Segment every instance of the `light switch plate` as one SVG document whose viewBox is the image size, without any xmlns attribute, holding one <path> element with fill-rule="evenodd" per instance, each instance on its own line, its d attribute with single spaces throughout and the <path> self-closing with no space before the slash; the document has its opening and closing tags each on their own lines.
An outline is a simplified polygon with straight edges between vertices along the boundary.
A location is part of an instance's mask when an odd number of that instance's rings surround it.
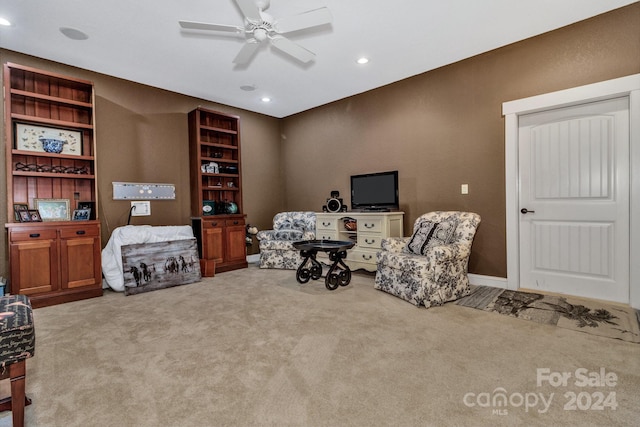
<svg viewBox="0 0 640 427">
<path fill-rule="evenodd" d="M 469 191 L 468 184 L 462 184 L 461 187 L 461 194 L 468 194 Z"/>
<path fill-rule="evenodd" d="M 151 215 L 150 208 L 150 201 L 131 201 L 132 210 L 131 211 L 131 216 L 147 216 Z"/>
</svg>

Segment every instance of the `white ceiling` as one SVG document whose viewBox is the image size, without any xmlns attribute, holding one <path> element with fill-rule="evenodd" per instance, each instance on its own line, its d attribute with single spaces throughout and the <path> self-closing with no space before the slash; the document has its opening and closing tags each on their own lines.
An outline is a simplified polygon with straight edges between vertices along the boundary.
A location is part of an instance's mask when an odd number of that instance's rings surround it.
<svg viewBox="0 0 640 427">
<path fill-rule="evenodd" d="M 445 65 L 633 3 L 638 0 L 273 0 L 267 12 L 277 19 L 325 6 L 329 8 L 333 17 L 332 25 L 290 34 L 289 38 L 317 55 L 313 63 L 303 64 L 266 45 L 262 46 L 248 66 L 236 68 L 231 62 L 244 43 L 244 38 L 222 33 L 207 33 L 181 30 L 178 19 L 243 26 L 243 17 L 233 0 L 0 0 L 0 15 L 14 23 L 9 27 L 0 27 L 0 47 L 152 86 L 280 118 L 419 74 Z M 61 26 L 73 28 L 88 34 L 88 40 L 71 40 L 58 31 Z M 363 55 L 371 58 L 367 65 L 358 65 L 355 59 Z M 242 85 L 255 85 L 255 91 L 241 91 Z M 272 97 L 272 103 L 263 103 L 260 99 L 264 96 Z"/>
</svg>

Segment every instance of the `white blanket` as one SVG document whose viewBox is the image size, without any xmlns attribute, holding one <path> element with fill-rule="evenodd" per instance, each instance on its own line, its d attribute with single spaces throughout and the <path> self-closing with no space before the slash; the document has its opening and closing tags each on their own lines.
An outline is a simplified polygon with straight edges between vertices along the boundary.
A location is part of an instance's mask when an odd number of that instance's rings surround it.
<svg viewBox="0 0 640 427">
<path fill-rule="evenodd" d="M 130 225 L 121 227 L 115 229 L 101 254 L 102 262 L 102 271 L 106 284 L 102 284 L 105 289 L 108 286 L 117 291 L 124 292 L 124 279 L 122 261 L 121 246 L 131 244 L 159 242 L 176 240 L 189 239 L 194 237 L 191 226 L 160 226 L 138 225 Z"/>
</svg>

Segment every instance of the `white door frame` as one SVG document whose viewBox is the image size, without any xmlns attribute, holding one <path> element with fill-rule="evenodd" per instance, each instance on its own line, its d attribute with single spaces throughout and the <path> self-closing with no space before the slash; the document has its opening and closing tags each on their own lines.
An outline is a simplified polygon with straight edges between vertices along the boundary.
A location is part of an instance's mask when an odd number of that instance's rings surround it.
<svg viewBox="0 0 640 427">
<path fill-rule="evenodd" d="M 632 261 L 640 259 L 640 73 L 624 77 L 588 85 L 507 102 L 502 105 L 505 118 L 505 151 L 507 266 L 507 289 L 515 290 L 520 288 L 519 231 L 519 185 L 518 162 L 518 116 L 549 109 L 569 106 L 616 97 L 629 96 L 630 106 L 630 258 L 630 305 L 640 310 L 640 263 Z"/>
</svg>

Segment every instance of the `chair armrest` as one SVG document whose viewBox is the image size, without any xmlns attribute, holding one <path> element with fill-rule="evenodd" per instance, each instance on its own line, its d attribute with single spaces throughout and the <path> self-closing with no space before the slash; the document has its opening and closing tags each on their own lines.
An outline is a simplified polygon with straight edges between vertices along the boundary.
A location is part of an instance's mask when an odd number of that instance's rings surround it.
<svg viewBox="0 0 640 427">
<path fill-rule="evenodd" d="M 387 251 L 395 253 L 402 253 L 407 244 L 410 240 L 410 237 L 388 237 L 382 239 L 381 243 L 381 247 L 383 251 Z"/>
<path fill-rule="evenodd" d="M 288 241 L 296 241 L 303 240 L 303 233 L 299 230 L 292 230 L 286 229 L 284 230 L 262 230 L 257 233 L 256 238 L 260 241 L 264 240 L 268 240 L 275 241 L 273 240 Z"/>
<path fill-rule="evenodd" d="M 466 245 L 457 244 L 452 244 L 432 246 L 428 251 L 426 255 L 431 265 L 435 265 L 436 263 L 453 262 L 467 259 L 470 255 L 470 248 Z"/>
<path fill-rule="evenodd" d="M 261 241 L 262 240 L 274 240 L 275 232 L 275 230 L 260 230 L 256 235 L 257 240 Z"/>
<path fill-rule="evenodd" d="M 316 235 L 314 231 L 312 231 L 306 230 L 308 231 L 304 231 L 300 240 L 314 240 L 316 239 Z"/>
</svg>

